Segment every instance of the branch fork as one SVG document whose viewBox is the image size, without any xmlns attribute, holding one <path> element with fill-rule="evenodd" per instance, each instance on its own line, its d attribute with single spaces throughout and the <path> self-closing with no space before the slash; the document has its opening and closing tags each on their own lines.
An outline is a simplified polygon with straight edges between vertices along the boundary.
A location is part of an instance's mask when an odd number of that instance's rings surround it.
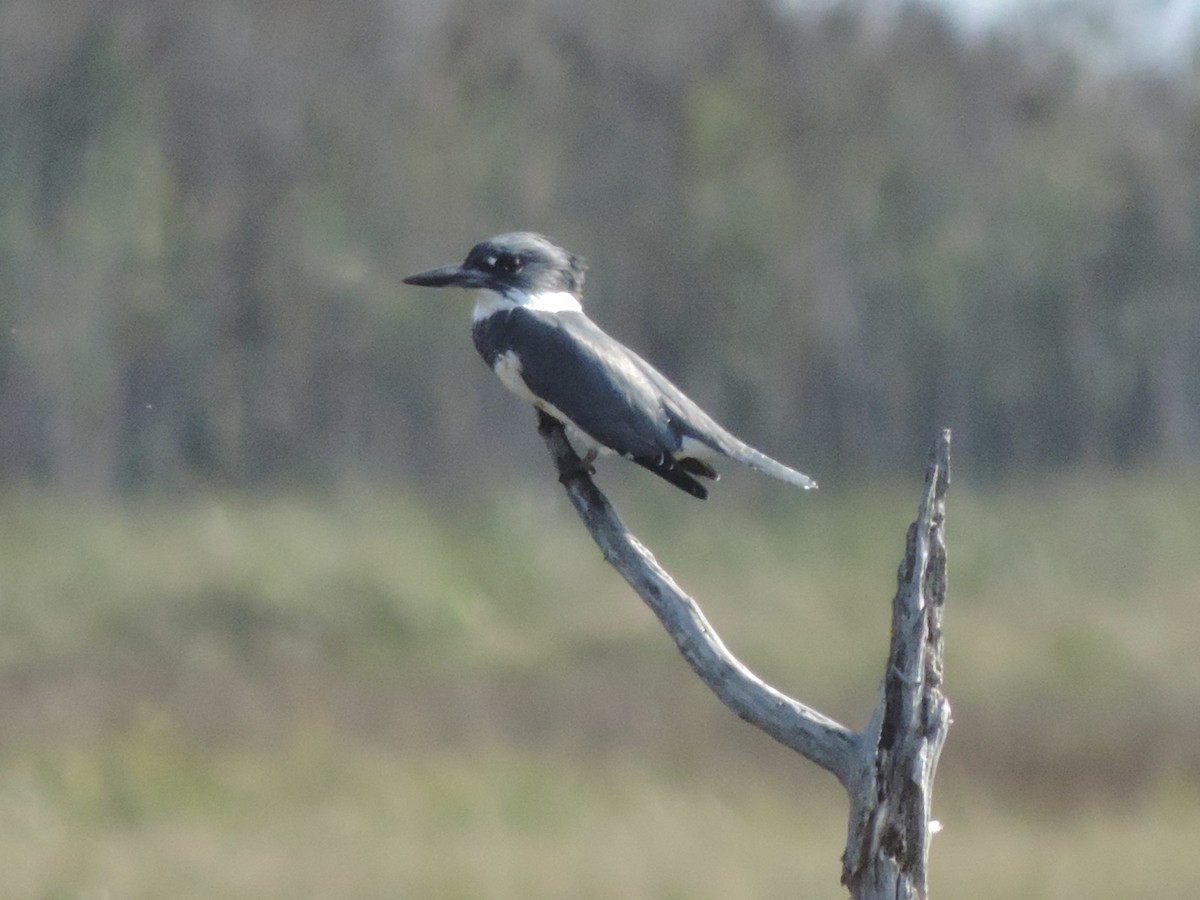
<svg viewBox="0 0 1200 900">
<path fill-rule="evenodd" d="M 942 615 L 945 591 L 944 497 L 949 485 L 950 430 L 942 430 L 932 449 L 917 519 L 910 526 L 892 609 L 891 643 L 876 706 L 866 728 L 858 733 L 763 682 L 727 649 L 700 609 L 628 529 L 592 480 L 591 460 L 581 460 L 571 447 L 561 423 L 539 411 L 537 423 L 569 498 L 604 557 L 653 611 L 691 668 L 733 713 L 834 775 L 849 793 L 850 815 L 841 879 L 855 899 L 925 898 L 930 836 L 940 827 L 930 819 L 933 779 L 950 721 L 949 705 L 942 691 L 943 654 Z"/>
</svg>

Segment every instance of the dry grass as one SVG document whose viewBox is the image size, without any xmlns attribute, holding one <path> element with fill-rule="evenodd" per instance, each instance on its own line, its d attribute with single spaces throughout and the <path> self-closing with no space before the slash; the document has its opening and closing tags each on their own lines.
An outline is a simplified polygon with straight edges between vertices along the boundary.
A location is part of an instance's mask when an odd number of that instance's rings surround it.
<svg viewBox="0 0 1200 900">
<path fill-rule="evenodd" d="M 533 488 L 475 510 L 440 510 L 425 496 L 349 490 L 336 499 L 200 497 L 177 503 L 89 504 L 30 491 L 9 491 L 0 533 L 0 864 L 7 898 L 163 897 L 700 898 L 835 897 L 845 810 L 837 785 L 729 716 L 689 675 L 651 619 L 586 543 L 558 492 Z M 1190 852 L 1200 834 L 1200 730 L 1193 710 L 1199 693 L 1200 491 L 1194 479 L 1152 475 L 1084 477 L 986 491 L 956 485 L 951 496 L 948 684 L 956 716 L 938 786 L 937 813 L 947 827 L 934 846 L 932 886 L 939 895 L 978 897 L 1191 897 Z M 801 507 L 770 501 L 753 510 L 722 498 L 706 507 L 632 497 L 619 501 L 637 529 L 699 599 L 736 652 L 776 684 L 857 725 L 866 716 L 883 651 L 887 603 L 915 495 L 877 487 L 846 492 L 829 485 Z"/>
</svg>

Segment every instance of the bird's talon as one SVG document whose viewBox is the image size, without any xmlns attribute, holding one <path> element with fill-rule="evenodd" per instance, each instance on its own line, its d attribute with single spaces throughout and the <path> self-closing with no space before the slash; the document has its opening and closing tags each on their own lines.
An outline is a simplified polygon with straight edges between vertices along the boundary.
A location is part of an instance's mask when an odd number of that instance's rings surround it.
<svg viewBox="0 0 1200 900">
<path fill-rule="evenodd" d="M 566 484 L 568 480 L 581 475 L 589 477 L 595 474 L 595 469 L 592 463 L 598 454 L 594 451 L 589 451 L 584 458 L 567 468 L 561 469 L 559 479 L 560 483 Z"/>
</svg>

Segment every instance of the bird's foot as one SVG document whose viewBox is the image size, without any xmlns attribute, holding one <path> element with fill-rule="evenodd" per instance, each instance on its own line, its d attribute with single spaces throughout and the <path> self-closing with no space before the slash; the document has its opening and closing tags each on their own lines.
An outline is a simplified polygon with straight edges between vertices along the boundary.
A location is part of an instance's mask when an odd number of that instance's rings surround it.
<svg viewBox="0 0 1200 900">
<path fill-rule="evenodd" d="M 598 450 L 594 448 L 588 450 L 582 459 L 576 457 L 574 463 L 562 463 L 562 454 L 556 454 L 559 468 L 559 481 L 565 485 L 568 480 L 579 475 L 591 476 L 595 474 L 593 464 L 598 455 Z M 569 443 L 566 439 L 564 426 L 556 419 L 538 407 L 537 412 L 537 425 L 539 433 L 544 436 L 550 435 L 556 430 L 560 431 L 563 436 L 564 450 L 572 450 Z"/>
<path fill-rule="evenodd" d="M 559 421 L 545 412 L 541 408 L 536 408 L 537 426 L 538 433 L 544 436 L 551 433 L 556 428 L 561 429 L 563 426 Z"/>
<path fill-rule="evenodd" d="M 560 468 L 559 482 L 564 484 L 570 479 L 577 476 L 582 475 L 590 477 L 595 474 L 595 469 L 593 464 L 598 456 L 598 451 L 591 449 L 576 464 L 569 467 Z"/>
</svg>

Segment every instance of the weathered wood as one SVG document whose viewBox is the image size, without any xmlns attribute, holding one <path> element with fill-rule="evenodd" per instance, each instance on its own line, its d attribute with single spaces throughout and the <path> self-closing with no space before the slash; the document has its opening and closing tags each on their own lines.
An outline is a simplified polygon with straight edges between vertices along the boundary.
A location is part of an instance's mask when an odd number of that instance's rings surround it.
<svg viewBox="0 0 1200 900">
<path fill-rule="evenodd" d="M 905 557 L 898 573 L 898 588 L 893 600 L 890 649 L 876 710 L 863 736 L 863 748 L 869 750 L 850 792 L 851 809 L 842 880 L 858 900 L 881 898 L 926 898 L 929 840 L 939 826 L 931 817 L 931 799 L 935 771 L 950 722 L 950 706 L 942 691 L 943 656 L 942 617 L 946 583 L 946 553 L 944 540 L 945 494 L 949 486 L 950 432 L 943 430 L 931 453 L 924 493 L 916 521 L 909 527 Z"/>
<path fill-rule="evenodd" d="M 605 558 L 654 612 L 692 669 L 731 711 L 836 776 L 850 794 L 851 808 L 842 879 L 854 898 L 925 898 L 926 870 L 931 829 L 930 806 L 933 778 L 949 722 L 949 706 L 941 691 L 942 661 L 941 615 L 945 589 L 944 496 L 949 483 L 949 431 L 943 432 L 934 448 L 918 517 L 909 529 L 906 555 L 899 572 L 893 607 L 891 646 L 875 712 L 863 733 L 855 732 L 761 681 L 727 649 L 699 608 L 628 529 L 590 478 L 591 469 L 574 453 L 558 421 L 539 412 L 539 427 L 572 503 Z"/>
</svg>

